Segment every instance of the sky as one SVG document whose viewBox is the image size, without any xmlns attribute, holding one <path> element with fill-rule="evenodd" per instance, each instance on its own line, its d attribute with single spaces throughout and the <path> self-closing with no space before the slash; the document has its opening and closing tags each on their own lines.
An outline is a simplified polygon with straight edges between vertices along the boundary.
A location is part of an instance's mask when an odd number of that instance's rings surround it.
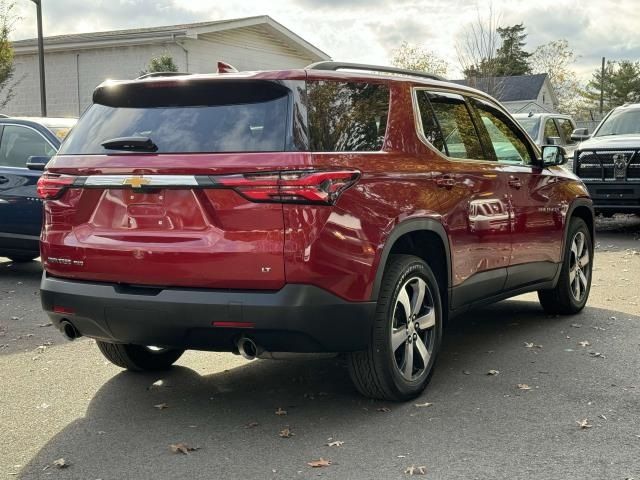
<svg viewBox="0 0 640 480">
<path fill-rule="evenodd" d="M 486 16 L 490 2 L 486 0 L 207 0 L 43 0 L 44 36 L 51 35 L 166 25 L 260 15 L 268 15 L 330 55 L 335 60 L 389 65 L 394 49 L 406 41 L 432 51 L 449 62 L 451 66 L 448 77 L 459 76 L 459 64 L 455 48 L 467 26 L 480 16 Z M 503 26 L 524 22 L 528 34 L 526 50 L 532 51 L 538 45 L 557 39 L 566 39 L 579 57 L 574 67 L 580 78 L 587 79 L 600 64 L 600 58 L 640 60 L 640 0 L 493 0 L 492 7 Z M 36 37 L 35 5 L 28 0 L 16 0 L 17 19 L 12 40 Z"/>
</svg>

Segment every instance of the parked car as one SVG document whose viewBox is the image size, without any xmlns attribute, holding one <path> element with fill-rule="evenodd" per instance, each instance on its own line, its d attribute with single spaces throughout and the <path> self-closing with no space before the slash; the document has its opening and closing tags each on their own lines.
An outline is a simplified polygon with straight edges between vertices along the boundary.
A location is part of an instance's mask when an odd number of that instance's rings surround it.
<svg viewBox="0 0 640 480">
<path fill-rule="evenodd" d="M 366 396 L 401 401 L 419 395 L 429 380 L 440 346 L 444 321 L 468 309 L 535 290 L 544 310 L 556 314 L 575 314 L 583 308 L 589 295 L 593 249 L 593 211 L 587 190 L 575 176 L 559 167 L 566 160 L 562 146 L 545 146 L 541 151 L 500 104 L 484 93 L 430 76 L 387 67 L 324 62 L 300 70 L 217 74 L 107 82 L 95 89 L 93 103 L 49 165 L 38 186 L 46 208 L 41 247 L 45 271 L 41 286 L 42 305 L 54 324 L 69 337 L 92 336 L 108 361 L 130 370 L 168 369 L 186 349 L 233 351 L 248 358 L 277 356 L 282 352 L 344 352 L 356 387 Z"/>
<path fill-rule="evenodd" d="M 537 145 L 541 147 L 544 145 L 559 145 L 564 147 L 569 158 L 569 164 L 572 162 L 573 151 L 579 142 L 571 138 L 572 134 L 576 127 L 576 125 L 571 116 L 567 115 L 552 113 L 516 113 L 513 116 L 527 132 Z"/>
<path fill-rule="evenodd" d="M 574 171 L 585 183 L 592 197 L 596 211 L 608 216 L 618 213 L 633 213 L 640 214 L 640 104 L 628 104 L 609 111 L 590 137 L 587 129 L 575 129 L 573 136 L 574 140 L 581 142 L 574 153 Z"/>
<path fill-rule="evenodd" d="M 39 256 L 39 238 L 42 221 L 42 205 L 36 191 L 36 184 L 47 161 L 55 154 L 64 138 L 77 120 L 69 118 L 23 118 L 1 117 L 0 122 L 0 257 L 8 257 L 15 262 L 28 262 Z"/>
</svg>

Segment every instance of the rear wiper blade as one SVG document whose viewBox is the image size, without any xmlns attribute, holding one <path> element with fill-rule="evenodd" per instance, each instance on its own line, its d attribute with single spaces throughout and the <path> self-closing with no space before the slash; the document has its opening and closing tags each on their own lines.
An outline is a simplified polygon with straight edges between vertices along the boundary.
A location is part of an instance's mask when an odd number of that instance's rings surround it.
<svg viewBox="0 0 640 480">
<path fill-rule="evenodd" d="M 135 151 L 145 151 L 154 152 L 158 150 L 158 146 L 148 137 L 138 136 L 133 136 L 131 137 L 120 137 L 107 140 L 101 143 L 101 144 L 105 149 Z"/>
</svg>

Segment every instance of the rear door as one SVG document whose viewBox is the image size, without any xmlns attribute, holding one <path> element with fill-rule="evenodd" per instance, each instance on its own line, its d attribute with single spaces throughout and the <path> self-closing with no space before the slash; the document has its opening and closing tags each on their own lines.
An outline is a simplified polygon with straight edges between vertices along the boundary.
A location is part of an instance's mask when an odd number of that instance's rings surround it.
<svg viewBox="0 0 640 480">
<path fill-rule="evenodd" d="M 0 242 L 7 247 L 13 246 L 18 249 L 20 245 L 25 246 L 24 242 L 37 242 L 40 233 L 42 214 L 41 202 L 36 193 L 36 183 L 42 172 L 29 170 L 26 166 L 27 159 L 32 156 L 51 156 L 55 154 L 56 149 L 53 143 L 32 127 L 21 125 L 5 124 L 2 129 L 2 135 L 0 141 Z"/>
<path fill-rule="evenodd" d="M 70 134 L 58 156 L 49 164 L 47 182 L 65 181 L 70 177 L 72 183 L 46 203 L 42 248 L 44 264 L 50 273 L 73 278 L 138 285 L 247 289 L 278 289 L 284 285 L 283 249 L 284 245 L 283 206 L 277 200 L 280 171 L 308 168 L 310 154 L 298 152 L 299 132 L 303 131 L 293 118 L 297 94 L 305 88 L 303 82 L 237 80 L 177 81 L 164 79 L 123 84 L 112 90 L 109 86 L 96 90 L 94 104 Z M 117 140 L 123 138 L 145 139 L 153 147 Z M 110 139 L 109 149 L 101 145 Z"/>
<path fill-rule="evenodd" d="M 508 195 L 507 177 L 498 162 L 492 160 L 480 141 L 477 127 L 465 98 L 452 92 L 417 90 L 416 95 L 422 121 L 424 139 L 447 158 L 437 167 L 440 171 L 435 173 L 435 180 L 439 187 L 439 200 L 451 247 L 452 276 L 454 289 L 453 308 L 502 291 L 511 254 L 510 207 Z"/>
</svg>

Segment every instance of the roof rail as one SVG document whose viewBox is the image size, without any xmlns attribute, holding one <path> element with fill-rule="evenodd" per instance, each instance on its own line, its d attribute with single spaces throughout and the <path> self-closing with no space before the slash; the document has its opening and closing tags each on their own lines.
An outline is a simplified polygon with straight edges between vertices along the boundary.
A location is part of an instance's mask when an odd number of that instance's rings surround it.
<svg viewBox="0 0 640 480">
<path fill-rule="evenodd" d="M 388 73 L 426 78 L 441 81 L 447 81 L 444 77 L 434 74 L 395 67 L 383 66 L 345 62 L 325 61 L 321 61 L 307 66 L 305 69 L 312 70 L 324 70 L 335 71 L 348 69 L 349 70 L 357 70 Z"/>
<path fill-rule="evenodd" d="M 145 78 L 164 77 L 177 76 L 192 75 L 191 73 L 179 72 L 150 72 L 152 73 L 147 73 L 140 76 L 136 78 L 136 80 L 147 79 Z"/>
</svg>

